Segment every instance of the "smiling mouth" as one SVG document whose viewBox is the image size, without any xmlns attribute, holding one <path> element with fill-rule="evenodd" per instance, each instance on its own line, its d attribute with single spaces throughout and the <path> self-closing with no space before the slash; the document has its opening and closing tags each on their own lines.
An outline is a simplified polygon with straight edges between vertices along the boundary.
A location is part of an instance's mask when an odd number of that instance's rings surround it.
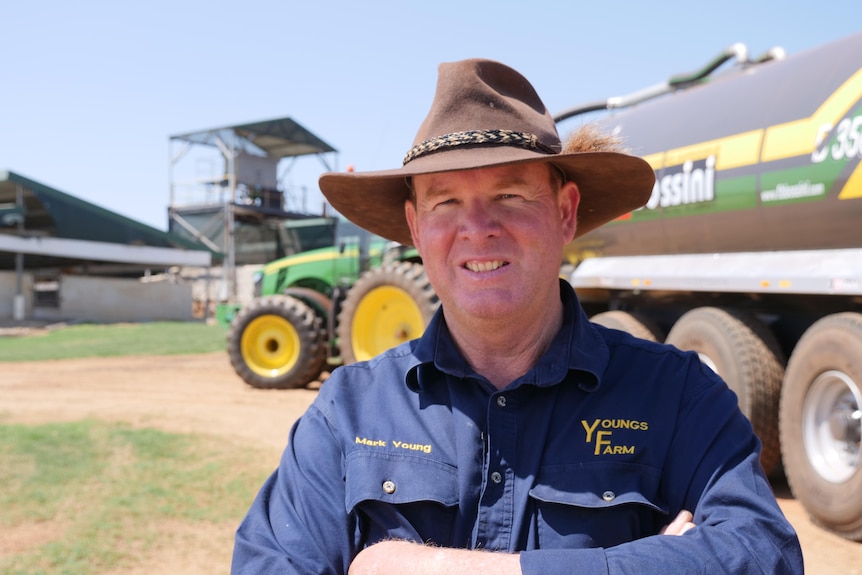
<svg viewBox="0 0 862 575">
<path fill-rule="evenodd" d="M 506 262 L 501 260 L 495 260 L 493 261 L 488 261 L 484 262 L 472 261 L 466 263 L 464 267 L 473 272 L 486 272 L 493 271 L 505 266 L 510 265 Z"/>
</svg>

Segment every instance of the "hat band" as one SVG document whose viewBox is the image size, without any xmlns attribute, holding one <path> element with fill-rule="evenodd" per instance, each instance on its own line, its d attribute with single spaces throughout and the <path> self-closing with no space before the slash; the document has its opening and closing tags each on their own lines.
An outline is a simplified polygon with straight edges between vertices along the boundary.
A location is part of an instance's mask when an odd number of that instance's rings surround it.
<svg viewBox="0 0 862 575">
<path fill-rule="evenodd" d="M 553 148 L 540 142 L 536 135 L 508 130 L 473 130 L 452 133 L 426 140 L 412 147 L 408 152 L 403 160 L 403 166 L 411 161 L 442 149 L 460 146 L 470 145 L 514 146 L 529 150 L 535 150 L 550 154 L 557 154 Z"/>
</svg>

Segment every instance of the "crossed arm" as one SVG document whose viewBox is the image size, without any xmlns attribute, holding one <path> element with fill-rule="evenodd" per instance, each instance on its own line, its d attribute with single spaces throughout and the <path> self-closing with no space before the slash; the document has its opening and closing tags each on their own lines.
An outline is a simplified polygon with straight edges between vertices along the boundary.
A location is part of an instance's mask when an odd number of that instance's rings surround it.
<svg viewBox="0 0 862 575">
<path fill-rule="evenodd" d="M 521 575 L 520 558 L 517 554 L 433 547 L 404 541 L 384 541 L 368 547 L 358 554 L 350 566 L 349 575 L 401 575 L 408 572 L 414 575 L 468 575 L 487 572 L 502 575 Z M 665 535 L 679 536 L 695 526 L 691 512 L 684 510 L 668 525 L 660 532 Z"/>
</svg>

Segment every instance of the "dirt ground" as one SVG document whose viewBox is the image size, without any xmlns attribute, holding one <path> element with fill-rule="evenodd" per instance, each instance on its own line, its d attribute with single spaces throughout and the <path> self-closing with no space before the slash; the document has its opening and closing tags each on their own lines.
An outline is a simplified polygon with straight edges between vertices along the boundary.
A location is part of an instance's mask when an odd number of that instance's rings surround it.
<svg viewBox="0 0 862 575">
<path fill-rule="evenodd" d="M 291 425 L 315 397 L 316 390 L 266 391 L 250 388 L 235 375 L 224 352 L 200 355 L 67 360 L 33 363 L 0 363 L 0 422 L 35 423 L 76 420 L 89 417 L 176 432 L 201 432 L 264 448 L 276 465 Z M 110 575 L 141 575 L 154 572 L 199 575 L 228 572 L 234 526 L 213 527 L 211 532 L 192 532 L 177 525 L 172 539 L 176 544 L 156 551 L 141 564 Z M 785 485 L 775 484 L 775 490 L 782 508 L 798 531 L 804 554 L 806 572 L 810 575 L 862 575 L 862 544 L 846 541 L 812 525 L 800 505 L 793 499 Z M 32 525 L 0 536 L 0 556 L 44 542 L 46 534 Z"/>
</svg>

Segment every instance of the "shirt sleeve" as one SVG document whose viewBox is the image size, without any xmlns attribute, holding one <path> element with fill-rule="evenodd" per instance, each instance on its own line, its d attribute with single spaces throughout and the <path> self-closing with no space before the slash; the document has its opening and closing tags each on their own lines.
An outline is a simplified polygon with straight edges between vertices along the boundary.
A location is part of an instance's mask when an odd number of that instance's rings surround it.
<svg viewBox="0 0 862 575">
<path fill-rule="evenodd" d="M 748 421 L 738 409 L 735 395 L 721 380 L 694 358 L 688 365 L 688 384 L 680 406 L 676 428 L 663 471 L 663 490 L 667 496 L 672 517 L 682 509 L 692 510 L 696 527 L 681 536 L 654 535 L 606 549 L 526 551 L 521 554 L 521 565 L 524 575 L 589 574 L 624 574 L 711 573 L 799 575 L 803 573 L 802 555 L 795 532 L 781 511 L 759 462 L 759 443 Z"/>
<path fill-rule="evenodd" d="M 353 518 L 345 511 L 345 492 L 343 455 L 329 422 L 313 404 L 294 425 L 278 468 L 265 482 L 236 533 L 231 575 L 302 574 L 314 573 L 327 574 L 346 573 L 355 551 Z"/>
</svg>

